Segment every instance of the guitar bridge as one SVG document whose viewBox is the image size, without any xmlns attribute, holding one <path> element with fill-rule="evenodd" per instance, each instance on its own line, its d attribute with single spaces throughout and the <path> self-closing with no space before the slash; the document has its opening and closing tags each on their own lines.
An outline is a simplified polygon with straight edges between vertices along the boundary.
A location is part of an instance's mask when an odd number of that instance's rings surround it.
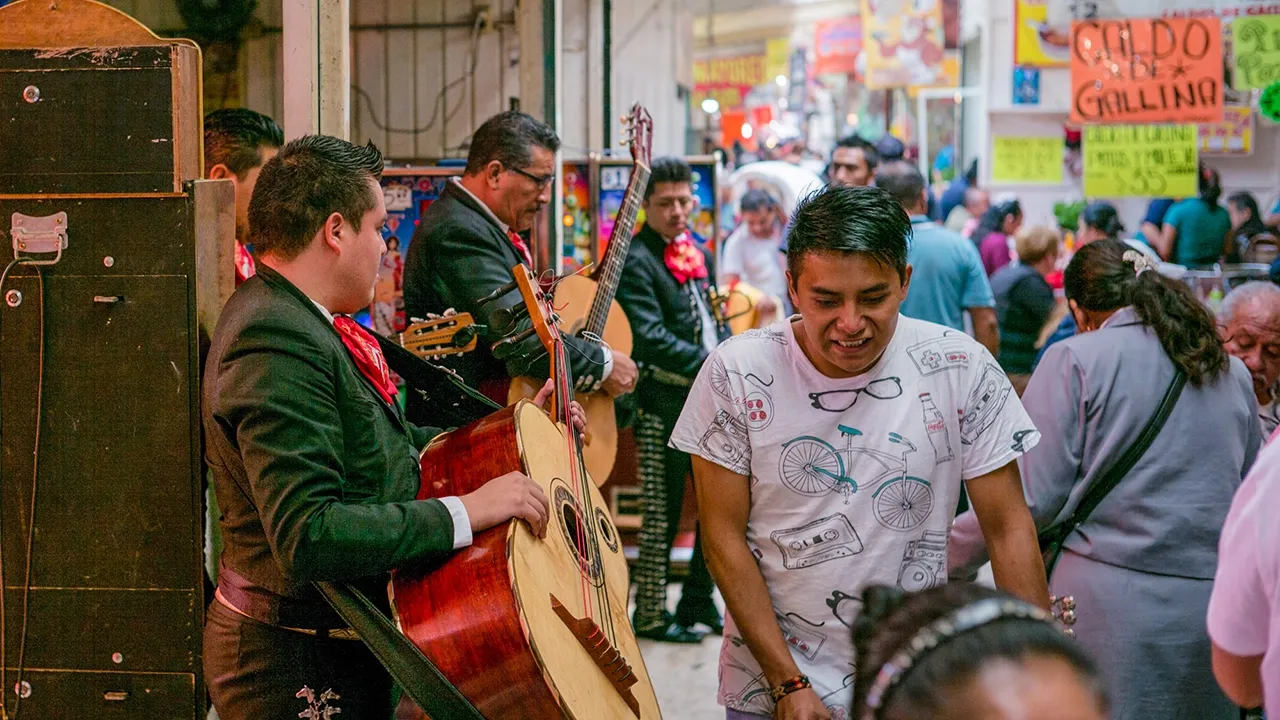
<svg viewBox="0 0 1280 720">
<path fill-rule="evenodd" d="M 636 717 L 640 717 L 640 706 L 630 688 L 638 682 L 638 678 L 625 658 L 613 645 L 594 621 L 589 618 L 575 618 L 571 613 L 555 596 L 551 594 L 550 599 L 553 610 L 592 658 Z"/>
</svg>

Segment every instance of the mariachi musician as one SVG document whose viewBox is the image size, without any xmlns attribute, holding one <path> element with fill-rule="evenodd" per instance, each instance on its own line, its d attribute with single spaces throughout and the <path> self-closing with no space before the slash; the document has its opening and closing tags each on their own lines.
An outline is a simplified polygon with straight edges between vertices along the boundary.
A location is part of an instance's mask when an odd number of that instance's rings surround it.
<svg viewBox="0 0 1280 720">
<path fill-rule="evenodd" d="M 516 292 L 482 304 L 482 300 L 512 280 L 512 267 L 521 262 L 533 268 L 529 247 L 520 233 L 530 230 L 540 209 L 549 202 L 556 173 L 554 156 L 561 143 L 551 128 L 522 112 L 508 111 L 489 118 L 473 134 L 464 176 L 452 179 L 422 217 L 408 249 L 404 274 L 405 311 L 411 317 L 422 317 L 449 309 L 471 313 L 482 328 L 477 352 L 452 357 L 440 363 L 456 370 L 466 383 L 505 404 L 510 378 L 528 375 L 540 379 L 549 377 L 550 366 L 536 336 L 503 349 L 499 358 L 488 350 L 511 325 L 509 310 L 520 302 Z M 598 344 L 567 336 L 566 343 L 576 390 L 587 392 L 602 390 L 615 397 L 633 391 L 638 371 L 629 357 Z M 409 418 L 416 422 L 429 418 L 430 408 L 417 392 L 408 396 Z"/>
<path fill-rule="evenodd" d="M 670 552 L 678 529 L 687 478 L 691 472 L 691 456 L 666 446 L 696 375 L 711 351 L 730 333 L 713 312 L 711 256 L 690 237 L 688 223 L 695 204 L 690 166 L 680 158 L 668 157 L 654 160 L 644 195 L 645 224 L 631 244 L 616 297 L 627 316 L 633 331 L 636 361 L 644 366 L 637 399 L 639 410 L 635 425 L 638 463 L 644 498 L 639 554 L 634 573 L 637 589 L 634 623 L 637 636 L 668 642 L 696 643 L 704 636 L 693 627 L 700 624 L 719 634 L 724 623 L 712 599 L 713 583 L 697 541 L 675 616 L 665 611 Z"/>
<path fill-rule="evenodd" d="M 219 586 L 205 624 L 203 665 L 212 700 L 222 720 L 293 720 L 299 717 L 386 718 L 391 714 L 392 680 L 372 654 L 317 593 L 314 581 L 349 581 L 387 610 L 385 589 L 390 569 L 446 555 L 471 543 L 473 534 L 513 518 L 524 518 L 540 537 L 545 535 L 549 502 L 539 486 L 521 473 L 507 473 L 465 496 L 419 501 L 419 452 L 438 429 L 409 424 L 401 413 L 384 359 L 373 337 L 345 315 L 368 307 L 385 245 L 382 234 L 386 213 L 379 181 L 383 156 L 372 144 L 362 148 L 330 136 L 306 136 L 288 143 L 263 167 L 249 207 L 249 224 L 258 259 L 257 274 L 239 286 L 225 307 L 214 334 L 203 385 L 203 415 L 207 457 L 222 514 L 223 550 Z M 584 424 L 575 407 L 575 426 Z"/>
</svg>

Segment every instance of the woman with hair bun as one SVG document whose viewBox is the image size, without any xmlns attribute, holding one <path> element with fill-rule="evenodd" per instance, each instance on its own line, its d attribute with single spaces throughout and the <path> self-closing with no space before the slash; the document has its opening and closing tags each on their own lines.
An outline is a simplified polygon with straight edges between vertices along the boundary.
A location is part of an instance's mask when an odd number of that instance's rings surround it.
<svg viewBox="0 0 1280 720">
<path fill-rule="evenodd" d="M 954 583 L 913 594 L 882 586 L 868 587 L 862 594 L 863 609 L 853 628 L 857 665 L 854 682 L 853 720 L 1019 720 L 1026 718 L 1061 720 L 1106 720 L 1108 700 L 1095 664 L 1046 612 L 996 590 L 969 583 Z"/>
<path fill-rule="evenodd" d="M 1079 249 L 1065 271 L 1064 290 L 1080 333 L 1051 347 L 1033 374 L 1022 401 L 1043 439 L 1019 463 L 1025 495 L 1040 533 L 1064 526 L 1071 529 L 1050 579 L 1051 593 L 1075 597 L 1077 642 L 1095 658 L 1113 690 L 1112 716 L 1117 720 L 1238 720 L 1238 710 L 1215 684 L 1205 619 L 1217 561 L 1218 540 L 1234 493 L 1258 452 L 1261 435 L 1252 378 L 1242 362 L 1224 352 L 1214 320 L 1186 285 L 1155 272 L 1150 259 L 1122 242 L 1105 238 Z M 1152 421 L 1167 395 L 1173 408 L 1152 442 L 1082 523 L 1073 517 L 1087 491 L 1100 485 Z M 984 560 L 982 532 L 971 512 L 956 518 L 949 548 L 952 576 L 966 577 Z"/>
</svg>

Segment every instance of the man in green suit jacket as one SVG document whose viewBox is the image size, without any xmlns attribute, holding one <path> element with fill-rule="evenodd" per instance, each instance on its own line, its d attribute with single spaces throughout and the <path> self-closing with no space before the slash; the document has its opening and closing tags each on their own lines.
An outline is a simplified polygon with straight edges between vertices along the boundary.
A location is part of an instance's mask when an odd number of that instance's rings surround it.
<svg viewBox="0 0 1280 720">
<path fill-rule="evenodd" d="M 382 155 L 372 144 L 362 148 L 328 136 L 307 136 L 289 143 L 263 167 L 250 204 L 249 222 L 260 270 L 230 298 L 213 337 L 203 387 L 206 452 L 219 502 L 224 543 L 216 601 L 211 604 L 204 635 L 204 666 L 212 699 L 222 720 L 328 717 L 335 708 L 345 720 L 391 717 L 391 679 L 319 595 L 312 582 L 348 580 L 386 606 L 385 586 L 390 569 L 443 556 L 471 543 L 472 534 L 514 518 L 526 519 L 540 537 L 546 532 L 548 500 L 537 485 L 520 473 L 504 474 L 468 496 L 418 501 L 419 452 L 440 429 L 413 426 L 404 419 L 377 345 L 345 315 L 369 306 L 384 245 L 381 231 L 387 217 L 380 187 Z"/>
</svg>

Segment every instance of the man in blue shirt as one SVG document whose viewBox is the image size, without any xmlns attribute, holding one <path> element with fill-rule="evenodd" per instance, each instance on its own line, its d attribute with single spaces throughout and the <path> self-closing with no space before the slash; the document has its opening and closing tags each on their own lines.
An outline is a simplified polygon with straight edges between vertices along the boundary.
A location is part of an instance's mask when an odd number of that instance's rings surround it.
<svg viewBox="0 0 1280 720">
<path fill-rule="evenodd" d="M 927 202 L 924 178 L 914 165 L 900 161 L 882 165 L 876 172 L 876 185 L 893 194 L 911 217 L 913 233 L 908 252 L 908 262 L 912 270 L 907 296 L 900 309 L 902 315 L 944 325 L 959 330 L 964 330 L 962 311 L 968 310 L 972 318 L 974 337 L 995 355 L 999 350 L 999 333 L 994 299 L 976 245 L 930 220 L 926 214 Z"/>
</svg>

